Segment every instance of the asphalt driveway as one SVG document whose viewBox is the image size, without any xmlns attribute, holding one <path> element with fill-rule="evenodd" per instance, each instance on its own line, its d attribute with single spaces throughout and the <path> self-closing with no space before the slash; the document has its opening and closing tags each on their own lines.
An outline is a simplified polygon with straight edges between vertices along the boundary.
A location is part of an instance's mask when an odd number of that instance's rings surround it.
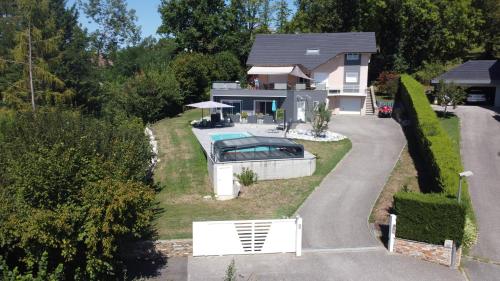
<svg viewBox="0 0 500 281">
<path fill-rule="evenodd" d="M 329 280 L 356 281 L 360 280 L 381 281 L 440 281 L 456 281 L 463 280 L 462 274 L 457 270 L 453 270 L 444 266 L 422 261 L 416 258 L 389 254 L 384 248 L 376 251 L 361 252 L 327 253 L 307 253 L 300 257 L 296 257 L 292 254 L 243 255 L 239 256 L 209 257 L 189 257 L 188 266 L 188 280 L 213 281 L 224 280 L 225 272 L 232 259 L 234 259 L 237 276 L 237 280 L 273 280 L 302 281 Z"/>
<path fill-rule="evenodd" d="M 455 110 L 460 118 L 461 126 L 461 152 L 465 169 L 473 171 L 475 175 L 468 179 L 470 192 L 479 226 L 479 241 L 469 254 L 480 260 L 489 262 L 481 265 L 476 261 L 470 261 L 465 263 L 472 280 L 500 280 L 500 120 L 499 109 L 495 110 L 481 107 L 469 106 L 462 106 Z"/>
<path fill-rule="evenodd" d="M 312 249 L 373 247 L 381 245 L 370 232 L 368 221 L 372 208 L 393 168 L 406 141 L 399 125 L 393 119 L 381 119 L 374 116 L 333 116 L 330 125 L 330 129 L 348 136 L 353 144 L 351 151 L 323 181 L 308 198 L 297 212 L 303 217 L 303 247 Z"/>
</svg>

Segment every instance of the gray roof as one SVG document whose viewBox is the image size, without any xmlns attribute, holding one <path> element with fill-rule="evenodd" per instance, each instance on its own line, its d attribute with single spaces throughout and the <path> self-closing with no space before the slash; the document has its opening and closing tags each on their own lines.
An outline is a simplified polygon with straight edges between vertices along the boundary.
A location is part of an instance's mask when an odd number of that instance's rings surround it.
<svg viewBox="0 0 500 281">
<path fill-rule="evenodd" d="M 462 84 L 475 85 L 473 84 L 494 85 L 492 84 L 500 85 L 500 60 L 470 60 L 433 79 L 431 83 L 437 84 L 440 80 L 444 80 L 444 82 L 453 82 L 458 84 Z"/>
<path fill-rule="evenodd" d="M 377 50 L 376 45 L 375 32 L 350 32 L 348 33 L 316 33 L 294 34 L 258 34 L 256 37 L 247 61 L 247 65 L 273 66 L 288 65 L 301 65 L 311 70 L 326 62 L 337 55 L 343 53 L 351 52 L 364 53 L 375 53 Z M 319 55 L 306 55 L 306 49 L 319 49 Z"/>
</svg>

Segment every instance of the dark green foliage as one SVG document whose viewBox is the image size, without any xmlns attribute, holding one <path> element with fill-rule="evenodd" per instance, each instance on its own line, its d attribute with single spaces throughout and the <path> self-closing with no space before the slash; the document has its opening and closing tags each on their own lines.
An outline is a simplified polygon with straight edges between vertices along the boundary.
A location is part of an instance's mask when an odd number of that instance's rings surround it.
<svg viewBox="0 0 500 281">
<path fill-rule="evenodd" d="M 412 75 L 415 79 L 424 85 L 431 85 L 431 80 L 435 78 L 454 67 L 461 64 L 461 60 L 454 60 L 446 63 L 434 62 L 429 63 L 425 61 L 422 66 Z"/>
<path fill-rule="evenodd" d="M 243 186 L 247 186 L 251 185 L 256 182 L 257 182 L 258 178 L 258 175 L 252 170 L 248 168 L 243 168 L 240 174 L 236 174 L 236 176 L 240 182 Z"/>
<path fill-rule="evenodd" d="M 401 75 L 400 98 L 404 105 L 410 119 L 413 131 L 415 129 L 416 140 L 420 153 L 423 157 L 426 167 L 428 167 L 433 181 L 433 185 L 430 189 L 436 191 L 441 191 L 452 196 L 456 195 L 458 188 L 459 173 L 464 170 L 460 161 L 460 157 L 454 149 L 453 142 L 441 126 L 435 112 L 431 108 L 428 100 L 425 95 L 423 86 L 408 75 Z"/>
<path fill-rule="evenodd" d="M 151 206 L 155 191 L 145 183 L 151 155 L 149 144 L 144 134 L 142 122 L 135 120 L 123 122 L 111 122 L 82 116 L 76 112 L 46 111 L 41 110 L 35 114 L 29 113 L 17 113 L 10 122 L 0 122 L 2 137 L 0 144 L 0 171 L 2 175 L 0 182 L 0 249 L 3 257 L 11 268 L 17 267 L 22 274 L 28 274 L 44 264 L 44 253 L 47 253 L 49 262 L 45 272 L 57 272 L 57 264 L 64 263 L 64 279 L 72 281 L 77 273 L 89 280 L 101 280 L 120 275 L 123 266 L 119 254 L 128 241 L 147 235 L 152 214 Z"/>
<path fill-rule="evenodd" d="M 458 204 L 456 200 L 446 198 L 439 194 L 427 194 L 407 192 L 398 192 L 394 197 L 394 207 L 397 218 L 397 230 L 396 234 L 398 237 L 408 239 L 436 244 L 443 244 L 445 240 L 452 240 L 461 245 L 464 232 L 466 210 L 464 205 Z"/>
<path fill-rule="evenodd" d="M 437 244 L 442 244 L 445 239 L 450 239 L 462 243 L 466 214 L 470 219 L 474 216 L 472 210 L 466 182 L 463 183 L 463 204 L 456 203 L 456 195 L 458 190 L 459 180 L 458 174 L 463 171 L 459 155 L 452 141 L 441 125 L 435 113 L 432 109 L 424 92 L 423 86 L 407 74 L 401 76 L 399 98 L 403 104 L 411 124 L 408 128 L 415 137 L 415 141 L 427 172 L 431 178 L 428 189 L 438 193 L 428 194 L 400 192 L 394 196 L 394 205 L 398 220 L 397 237 Z"/>
</svg>

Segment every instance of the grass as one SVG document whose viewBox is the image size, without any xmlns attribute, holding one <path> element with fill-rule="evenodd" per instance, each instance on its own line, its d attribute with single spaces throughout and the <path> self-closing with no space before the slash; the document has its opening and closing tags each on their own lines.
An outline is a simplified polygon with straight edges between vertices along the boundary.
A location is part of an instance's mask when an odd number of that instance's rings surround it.
<svg viewBox="0 0 500 281">
<path fill-rule="evenodd" d="M 189 125 L 189 121 L 200 117 L 200 110 L 190 110 L 179 117 L 161 120 L 152 126 L 154 132 L 158 140 L 160 161 L 156 169 L 154 177 L 156 183 L 163 187 L 157 196 L 157 203 L 160 211 L 155 221 L 159 238 L 166 239 L 187 238 L 191 236 L 192 220 L 258 219 L 269 218 L 279 218 L 292 216 L 301 204 L 321 181 L 329 173 L 351 148 L 351 142 L 347 140 L 330 143 L 300 141 L 309 152 L 317 155 L 316 170 L 313 176 L 283 180 L 261 181 L 247 187 L 242 187 L 241 195 L 236 199 L 226 201 L 204 200 L 203 196 L 212 194 L 212 187 L 208 175 L 205 155 Z"/>
<path fill-rule="evenodd" d="M 448 134 L 452 140 L 455 146 L 457 153 L 460 153 L 460 129 L 459 118 L 455 115 L 453 113 L 449 113 L 445 116 L 442 114 L 438 113 L 439 120 L 441 124 L 441 125 Z"/>
</svg>

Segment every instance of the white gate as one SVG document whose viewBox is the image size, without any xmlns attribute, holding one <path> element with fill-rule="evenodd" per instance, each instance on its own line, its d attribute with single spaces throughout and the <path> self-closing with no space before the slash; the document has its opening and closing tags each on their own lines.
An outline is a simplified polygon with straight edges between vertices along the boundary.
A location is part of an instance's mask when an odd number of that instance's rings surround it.
<svg viewBox="0 0 500 281">
<path fill-rule="evenodd" d="M 299 256 L 301 255 L 302 239 L 302 219 L 298 217 L 294 219 L 264 220 L 228 221 L 219 221 L 193 222 L 193 256 L 222 255 L 272 253 L 294 252 Z"/>
</svg>

